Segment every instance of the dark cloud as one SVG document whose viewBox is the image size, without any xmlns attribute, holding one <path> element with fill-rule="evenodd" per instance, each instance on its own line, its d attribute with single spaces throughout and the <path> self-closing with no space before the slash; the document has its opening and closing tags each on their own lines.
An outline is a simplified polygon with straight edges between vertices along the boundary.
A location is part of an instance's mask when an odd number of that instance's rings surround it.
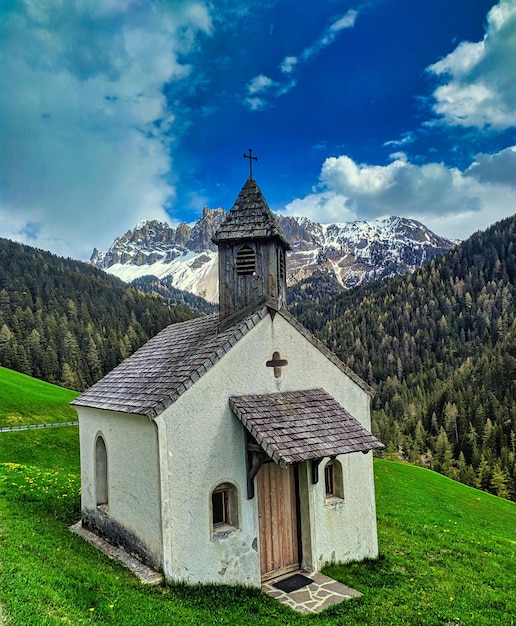
<svg viewBox="0 0 516 626">
<path fill-rule="evenodd" d="M 516 190 L 516 147 L 510 147 L 496 154 L 480 154 L 476 156 L 475 161 L 468 169 L 465 174 L 474 178 L 480 182 L 498 185 L 505 185 Z"/>
</svg>

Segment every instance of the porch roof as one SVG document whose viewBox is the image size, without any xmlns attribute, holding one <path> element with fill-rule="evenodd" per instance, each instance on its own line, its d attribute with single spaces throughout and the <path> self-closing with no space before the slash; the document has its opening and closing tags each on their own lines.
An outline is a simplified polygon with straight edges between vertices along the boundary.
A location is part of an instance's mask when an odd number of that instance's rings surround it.
<svg viewBox="0 0 516 626">
<path fill-rule="evenodd" d="M 283 467 L 293 463 L 356 452 L 365 452 L 385 447 L 324 389 L 305 390 L 257 395 L 248 395 L 233 397 L 229 399 L 231 409 L 267 455 L 275 462 Z"/>
</svg>

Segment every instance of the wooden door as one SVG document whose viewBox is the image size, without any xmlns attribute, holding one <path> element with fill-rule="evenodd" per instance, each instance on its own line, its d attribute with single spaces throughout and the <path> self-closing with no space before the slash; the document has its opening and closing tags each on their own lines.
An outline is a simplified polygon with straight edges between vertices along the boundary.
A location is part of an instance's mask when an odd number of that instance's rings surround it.
<svg viewBox="0 0 516 626">
<path fill-rule="evenodd" d="M 265 463 L 257 474 L 257 488 L 259 523 L 260 547 L 260 559 L 262 579 L 283 574 L 299 568 L 299 555 L 297 525 L 296 492 L 294 469 L 291 465 L 284 469 L 273 463 Z"/>
</svg>

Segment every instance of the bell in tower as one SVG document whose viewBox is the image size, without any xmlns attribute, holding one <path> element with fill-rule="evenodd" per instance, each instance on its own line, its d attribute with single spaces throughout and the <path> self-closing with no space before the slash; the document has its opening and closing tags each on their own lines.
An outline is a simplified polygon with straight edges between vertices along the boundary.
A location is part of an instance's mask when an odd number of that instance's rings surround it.
<svg viewBox="0 0 516 626">
<path fill-rule="evenodd" d="M 277 223 L 258 186 L 251 175 L 244 185 L 226 218 L 211 240 L 218 246 L 218 258 L 220 325 L 222 329 L 229 326 L 240 317 L 263 305 L 278 310 L 286 307 L 286 252 L 292 248 Z"/>
</svg>

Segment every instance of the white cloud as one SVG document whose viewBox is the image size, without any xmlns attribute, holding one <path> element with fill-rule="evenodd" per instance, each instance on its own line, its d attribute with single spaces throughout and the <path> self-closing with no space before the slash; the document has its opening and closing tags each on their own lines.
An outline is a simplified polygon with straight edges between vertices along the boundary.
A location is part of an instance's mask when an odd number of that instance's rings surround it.
<svg viewBox="0 0 516 626">
<path fill-rule="evenodd" d="M 283 60 L 280 65 L 280 68 L 281 72 L 286 73 L 290 73 L 294 70 L 297 65 L 298 61 L 297 57 L 293 56 L 288 56 L 283 59 Z"/>
<path fill-rule="evenodd" d="M 323 164 L 318 189 L 304 198 L 294 200 L 286 206 L 286 213 L 292 215 L 304 215 L 320 223 L 383 218 L 391 215 L 404 216 L 421 221 L 439 235 L 462 239 L 467 237 L 473 232 L 516 212 L 516 147 L 491 155 L 478 155 L 466 171 L 448 167 L 442 163 L 412 164 L 404 153 L 391 154 L 392 161 L 386 165 L 358 164 L 347 155 L 327 158 Z"/>
<path fill-rule="evenodd" d="M 252 79 L 248 84 L 247 89 L 248 94 L 252 95 L 265 92 L 269 90 L 274 86 L 278 84 L 268 77 L 262 74 L 260 74 Z"/>
<path fill-rule="evenodd" d="M 384 142 L 383 146 L 396 146 L 398 147 L 407 145 L 412 143 L 415 141 L 416 137 L 415 133 L 411 131 L 408 131 L 401 134 L 400 138 L 396 140 L 391 140 Z"/>
<path fill-rule="evenodd" d="M 287 55 L 278 66 L 281 73 L 291 75 L 298 69 L 300 64 L 306 62 L 334 42 L 341 31 L 354 27 L 359 11 L 349 9 L 345 15 L 333 19 L 331 23 L 315 41 L 308 46 L 297 56 Z M 261 74 L 253 78 L 247 85 L 244 103 L 252 110 L 260 110 L 267 107 L 271 98 L 278 98 L 290 92 L 297 84 L 296 79 L 291 79 L 286 82 L 275 81 Z M 262 96 L 256 96 L 257 92 Z"/>
<path fill-rule="evenodd" d="M 51 0 L 44 2 L 15 2 L 13 9 L 4 18 L 5 31 L 0 57 L 0 115 L 3 127 L 0 143 L 4 164 L 0 173 L 0 235 L 77 258 L 88 258 L 94 245 L 106 246 L 122 231 L 144 218 L 166 219 L 165 207 L 174 197 L 174 188 L 164 180 L 172 167 L 170 152 L 174 115 L 168 108 L 163 88 L 166 83 L 184 78 L 192 70 L 185 60 L 200 33 L 210 33 L 210 16 L 202 2 L 175 2 L 173 11 L 166 4 L 156 5 L 127 0 L 66 1 Z"/>
<path fill-rule="evenodd" d="M 452 52 L 443 59 L 430 66 L 427 70 L 444 81 L 434 92 L 434 111 L 444 123 L 457 126 L 489 128 L 500 130 L 516 126 L 516 92 L 514 78 L 514 65 L 516 57 L 516 2 L 512 0 L 502 0 L 488 12 L 486 32 L 483 40 L 475 43 L 463 42 Z"/>
<path fill-rule="evenodd" d="M 270 97 L 279 97 L 289 92 L 296 84 L 295 79 L 288 82 L 282 83 L 275 81 L 265 75 L 260 74 L 249 81 L 246 89 L 247 95 L 244 101 L 250 110 L 260 110 L 268 107 Z"/>
<path fill-rule="evenodd" d="M 266 99 L 258 97 L 252 96 L 248 96 L 250 97 L 245 98 L 245 102 L 250 110 L 254 111 L 261 110 L 267 107 L 268 103 Z"/>
<path fill-rule="evenodd" d="M 329 31 L 335 33 L 345 29 L 352 28 L 355 24 L 358 13 L 356 10 L 349 10 L 345 15 L 339 18 L 332 23 L 329 28 Z"/>
<path fill-rule="evenodd" d="M 334 191 L 323 191 L 319 192 L 315 192 L 303 198 L 295 199 L 284 208 L 287 215 L 303 216 L 320 223 L 328 223 L 352 221 L 357 220 L 355 211 L 349 206 L 347 197 Z"/>
<path fill-rule="evenodd" d="M 345 15 L 335 19 L 332 22 L 321 35 L 320 37 L 309 46 L 303 50 L 299 56 L 304 61 L 306 61 L 334 42 L 340 31 L 347 29 L 352 28 L 355 24 L 358 13 L 356 10 L 349 10 Z"/>
<path fill-rule="evenodd" d="M 267 96 L 270 95 L 271 91 L 277 91 L 278 87 L 282 87 L 277 82 L 262 74 L 260 74 L 249 81 L 246 88 L 247 94 L 245 101 L 246 104 L 250 110 L 260 110 L 266 108 L 268 105 L 268 101 Z"/>
</svg>

